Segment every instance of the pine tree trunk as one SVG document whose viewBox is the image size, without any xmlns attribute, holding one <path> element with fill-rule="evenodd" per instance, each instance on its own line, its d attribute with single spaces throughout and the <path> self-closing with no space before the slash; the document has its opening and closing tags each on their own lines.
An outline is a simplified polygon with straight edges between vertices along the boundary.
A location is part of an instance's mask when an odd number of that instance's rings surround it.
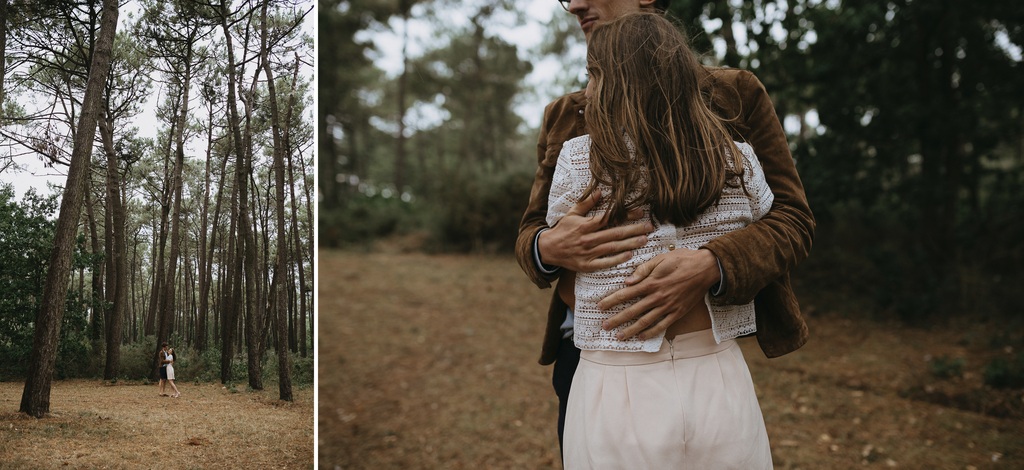
<svg viewBox="0 0 1024 470">
<path fill-rule="evenodd" d="M 120 192 L 120 178 L 118 161 L 113 142 L 113 124 L 101 119 L 101 136 L 107 160 L 107 200 L 111 223 L 108 235 L 109 243 L 108 256 L 110 260 L 108 286 L 110 308 L 106 324 L 106 360 L 103 379 L 110 380 L 116 379 L 119 371 L 120 347 L 122 337 L 122 327 L 128 295 L 127 256 L 127 247 L 125 237 L 125 225 L 126 215 Z"/>
<path fill-rule="evenodd" d="M 160 319 L 158 313 L 163 303 L 163 297 L 166 284 L 165 259 L 171 204 L 173 183 L 172 168 L 168 168 L 168 164 L 171 160 L 170 138 L 166 152 L 167 156 L 164 160 L 164 186 L 160 195 L 161 213 L 159 224 L 159 229 L 155 234 L 154 258 L 153 267 L 154 276 L 146 319 L 145 335 L 159 335 L 159 329 Z M 175 135 L 177 123 L 174 119 L 170 131 L 170 135 Z M 156 379 L 158 370 L 154 369 L 151 378 Z M 158 339 L 158 345 L 162 342 Z"/>
<path fill-rule="evenodd" d="M 92 182 L 88 176 L 85 182 L 84 194 L 85 200 L 86 219 L 89 235 L 91 253 L 94 257 L 90 265 L 91 273 L 91 291 L 88 296 L 83 296 L 82 301 L 88 306 L 88 310 L 92 312 L 89 324 L 89 337 L 95 347 L 102 347 L 101 339 L 104 326 L 103 309 L 96 307 L 101 304 L 97 300 L 104 298 L 104 277 L 106 272 L 105 263 L 97 263 L 95 255 L 102 254 L 95 215 L 94 203 L 92 195 Z M 98 120 L 103 119 L 99 116 Z"/>
<path fill-rule="evenodd" d="M 156 349 L 154 353 L 157 357 L 161 343 L 169 341 L 173 328 L 173 324 L 176 301 L 177 264 L 181 253 L 181 227 L 182 223 L 181 204 L 183 190 L 184 136 L 188 109 L 189 87 L 191 76 L 191 70 L 187 65 L 183 82 L 182 93 L 175 134 L 174 168 L 171 176 L 172 206 L 170 237 L 171 246 L 167 264 L 165 279 L 166 284 L 162 290 L 162 302 L 158 313 L 159 319 L 156 340 Z M 159 369 L 159 363 L 155 361 L 155 370 Z M 185 63 L 189 62 L 191 58 L 186 58 Z"/>
<path fill-rule="evenodd" d="M 84 182 L 87 177 L 99 113 L 101 109 L 104 87 L 109 73 L 119 5 L 117 0 L 103 0 L 101 24 L 93 56 L 74 143 L 68 175 L 55 231 L 54 244 L 43 292 L 42 304 L 37 317 L 27 378 L 19 410 L 39 419 L 49 412 L 51 383 L 55 364 L 61 324 L 63 317 L 78 218 L 82 208 Z"/>
<path fill-rule="evenodd" d="M 242 258 L 237 246 L 239 242 L 236 235 L 236 217 L 231 217 L 229 226 L 225 265 L 230 266 L 225 277 L 222 299 L 222 321 L 221 336 L 222 340 L 221 361 L 221 383 L 226 384 L 232 381 L 231 362 L 234 351 L 234 344 L 238 314 L 241 303 L 241 292 Z M 231 214 L 237 213 L 237 196 L 236 185 L 232 188 L 231 201 Z"/>
<path fill-rule="evenodd" d="M 290 138 L 289 125 L 283 127 L 283 135 L 287 157 L 287 164 L 290 195 L 290 201 L 292 217 L 291 221 L 292 237 L 295 246 L 294 255 L 298 273 L 298 313 L 294 328 L 297 344 L 301 357 L 306 358 L 308 353 L 306 345 L 307 338 L 306 333 L 306 284 L 304 264 L 303 246 L 299 231 L 299 221 L 295 188 L 295 181 L 292 146 Z M 291 86 L 291 92 L 284 122 L 290 124 L 297 95 L 297 88 L 298 74 L 300 67 L 300 58 L 296 52 L 295 57 L 295 64 Z M 301 181 L 305 186 L 305 175 L 303 171 Z M 306 205 L 310 205 L 308 197 Z"/>
<path fill-rule="evenodd" d="M 261 333 L 251 331 L 263 323 L 261 318 L 256 318 L 261 310 L 256 305 L 257 296 L 254 276 L 257 268 L 255 239 L 249 212 L 248 178 L 252 171 L 252 161 L 250 153 L 246 151 L 248 140 L 243 140 L 236 96 L 237 90 L 234 49 L 229 23 L 229 14 L 227 2 L 221 2 L 221 23 L 225 38 L 229 68 L 226 74 L 228 78 L 228 123 L 232 138 L 233 150 L 237 159 L 235 176 L 237 195 L 237 224 L 240 238 L 236 244 L 235 279 L 236 288 L 233 295 L 234 311 L 231 315 L 236 315 L 244 302 L 248 329 L 250 338 L 248 349 L 249 386 L 255 390 L 263 390 L 260 359 Z M 236 322 L 229 326 L 234 330 Z M 229 336 L 235 336 L 233 330 Z M 225 330 L 225 337 L 229 335 Z M 237 317 L 230 319 L 236 321 Z"/>
<path fill-rule="evenodd" d="M 200 213 L 200 223 L 198 227 L 199 237 L 197 251 L 199 303 L 198 308 L 196 331 L 196 350 L 201 352 L 205 350 L 207 346 L 206 326 L 209 303 L 208 299 L 211 279 L 208 275 L 207 265 L 209 261 L 207 254 L 208 224 L 208 219 L 211 185 L 211 173 L 213 142 L 213 106 L 211 103 L 208 114 L 209 124 L 207 131 L 207 148 L 204 177 L 203 196 Z"/>
<path fill-rule="evenodd" d="M 275 82 L 269 59 L 269 47 L 267 43 L 267 2 L 264 2 L 261 15 L 262 35 L 261 49 L 263 56 L 262 62 L 267 80 L 269 102 L 271 113 L 275 185 L 276 193 L 276 216 L 277 250 L 273 284 L 276 288 L 275 300 L 278 362 L 279 368 L 279 399 L 292 402 L 291 365 L 288 344 L 287 316 L 285 271 L 288 265 L 288 240 L 285 219 L 285 160 L 284 155 L 287 151 L 281 130 L 281 119 L 278 107 Z"/>
<path fill-rule="evenodd" d="M 2 107 L 4 100 L 4 78 L 6 74 L 6 42 L 8 29 L 7 24 L 8 10 L 8 0 L 0 0 L 0 124 L 3 124 L 3 116 Z"/>
<path fill-rule="evenodd" d="M 215 253 L 215 249 L 218 245 L 220 226 L 220 214 L 223 198 L 225 183 L 227 179 L 226 175 L 227 155 L 222 161 L 220 173 L 221 177 L 218 185 L 217 196 L 214 208 L 213 220 L 206 263 L 201 268 L 206 279 L 205 290 L 201 292 L 200 305 L 201 320 L 205 325 L 209 316 L 209 302 L 211 295 L 218 295 L 224 291 L 224 283 L 220 281 L 218 293 L 211 293 L 212 283 L 213 258 Z M 214 342 L 219 338 L 220 330 L 217 316 L 216 313 L 212 322 Z M 225 308 L 224 302 L 219 302 L 217 312 L 223 312 Z M 207 343 L 204 339 L 201 350 L 205 349 Z M 207 327 L 202 327 L 204 338 Z M 223 256 L 220 264 L 224 265 Z"/>
</svg>

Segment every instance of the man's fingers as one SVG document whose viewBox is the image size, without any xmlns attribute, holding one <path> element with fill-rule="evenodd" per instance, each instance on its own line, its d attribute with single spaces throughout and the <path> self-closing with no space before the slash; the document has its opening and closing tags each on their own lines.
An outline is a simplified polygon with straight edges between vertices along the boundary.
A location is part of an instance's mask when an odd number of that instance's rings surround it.
<svg viewBox="0 0 1024 470">
<path fill-rule="evenodd" d="M 625 279 L 625 285 L 630 286 L 635 285 L 648 277 L 662 261 L 661 257 L 656 257 L 637 267 L 632 274 Z"/>
<path fill-rule="evenodd" d="M 647 239 L 646 235 L 638 235 L 630 238 L 619 240 L 609 241 L 594 247 L 592 251 L 596 257 L 606 257 L 617 256 L 622 253 L 630 253 L 634 250 L 641 248 L 647 243 Z"/>
<path fill-rule="evenodd" d="M 670 314 L 663 317 L 652 326 L 637 334 L 638 339 L 644 340 L 666 332 L 671 325 L 680 317 L 676 315 Z"/>
<path fill-rule="evenodd" d="M 583 267 L 587 270 L 582 272 L 590 272 L 610 268 L 628 261 L 632 256 L 631 251 L 624 251 L 611 256 L 602 257 L 591 260 Z"/>
<path fill-rule="evenodd" d="M 618 290 L 610 294 L 598 302 L 597 307 L 601 310 L 608 310 L 629 300 L 639 298 L 637 302 L 605 321 L 605 324 L 609 327 L 605 329 L 613 328 L 637 316 L 653 306 L 654 300 L 647 296 L 647 292 L 641 286 L 630 286 Z"/>
<path fill-rule="evenodd" d="M 653 310 L 638 318 L 635 322 L 624 328 L 616 335 L 619 340 L 624 340 L 635 337 L 641 340 L 652 337 L 659 333 L 667 329 L 671 322 L 667 323 L 660 331 L 659 328 L 664 324 L 667 317 L 661 317 L 665 314 L 659 310 Z"/>
<path fill-rule="evenodd" d="M 607 331 L 627 324 L 635 317 L 635 321 L 622 328 L 617 334 L 618 340 L 624 340 L 638 335 L 643 332 L 647 332 L 656 327 L 659 322 L 665 314 L 664 309 L 659 307 L 655 307 L 639 302 L 615 316 L 605 321 L 602 326 L 608 325 Z"/>
<path fill-rule="evenodd" d="M 631 246 L 627 249 L 633 249 L 641 247 L 647 242 L 646 235 L 652 231 L 653 227 L 648 223 L 642 223 L 640 224 L 631 224 L 604 229 L 590 234 L 586 242 L 594 247 L 598 247 L 607 243 L 624 242 L 634 243 L 638 240 L 642 240 L 640 244 L 635 246 Z M 614 252 L 610 250 L 606 254 Z"/>
<path fill-rule="evenodd" d="M 609 331 L 614 329 L 628 322 L 634 318 L 640 316 L 645 310 L 643 305 L 638 306 L 639 302 L 635 304 L 611 317 L 602 322 L 602 329 Z"/>
<path fill-rule="evenodd" d="M 596 190 L 587 198 L 579 201 L 568 211 L 566 215 L 571 215 L 584 216 L 596 206 L 602 197 L 600 190 Z"/>
<path fill-rule="evenodd" d="M 624 301 L 629 299 L 628 295 L 633 295 L 631 289 L 636 289 L 632 287 L 625 287 L 627 288 L 620 289 L 610 294 L 599 301 L 596 307 L 600 310 L 607 310 L 615 306 L 620 304 Z M 617 317 L 620 317 L 625 310 L 624 311 L 606 320 L 603 324 L 606 330 L 616 327 L 622 321 L 616 321 Z"/>
</svg>

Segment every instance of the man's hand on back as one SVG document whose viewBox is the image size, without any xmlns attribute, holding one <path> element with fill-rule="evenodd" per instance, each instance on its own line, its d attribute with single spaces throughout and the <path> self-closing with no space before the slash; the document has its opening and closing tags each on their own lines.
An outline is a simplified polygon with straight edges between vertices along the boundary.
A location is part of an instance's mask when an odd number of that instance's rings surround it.
<svg viewBox="0 0 1024 470">
<path fill-rule="evenodd" d="M 626 287 L 610 294 L 598 303 L 598 309 L 606 310 L 631 299 L 640 298 L 637 302 L 605 321 L 602 326 L 608 331 L 632 319 L 638 320 L 620 333 L 620 340 L 640 335 L 640 339 L 649 338 L 666 330 L 676 321 L 704 304 L 704 298 L 712 286 L 720 281 L 721 275 L 716 258 L 712 252 L 704 249 L 698 250 L 679 249 L 659 255 L 638 267 L 631 276 L 626 279 Z"/>
<path fill-rule="evenodd" d="M 633 251 L 647 243 L 647 234 L 654 229 L 649 223 L 623 225 L 618 227 L 606 228 L 607 222 L 602 216 L 585 216 L 600 202 L 601 194 L 596 190 L 588 199 L 580 201 L 553 227 L 540 234 L 537 245 L 541 260 L 546 265 L 553 265 L 576 272 L 589 272 L 614 266 L 629 260 Z M 630 220 L 635 220 L 643 216 L 639 210 L 630 213 Z"/>
</svg>

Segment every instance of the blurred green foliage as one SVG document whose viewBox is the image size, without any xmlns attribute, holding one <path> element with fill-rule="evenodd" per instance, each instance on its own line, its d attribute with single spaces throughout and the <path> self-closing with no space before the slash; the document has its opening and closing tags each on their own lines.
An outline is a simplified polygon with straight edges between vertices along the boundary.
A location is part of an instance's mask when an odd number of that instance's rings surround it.
<svg viewBox="0 0 1024 470">
<path fill-rule="evenodd" d="M 984 380 L 985 384 L 995 388 L 1009 388 L 1024 389 L 1024 352 L 1018 352 L 1016 355 L 1009 359 L 1002 357 L 995 358 L 987 364 L 984 373 Z"/>
<path fill-rule="evenodd" d="M 952 358 L 941 356 L 931 360 L 929 363 L 931 374 L 935 377 L 943 379 L 958 378 L 963 376 L 965 361 L 962 357 Z"/>
<path fill-rule="evenodd" d="M 29 190 L 20 201 L 15 201 L 13 187 L 0 183 L 0 293 L 0 378 L 22 375 L 31 353 L 35 320 L 41 301 L 42 291 L 53 239 L 54 223 L 47 218 L 54 212 L 57 205 L 55 196 L 41 197 L 33 190 Z M 62 340 L 60 352 L 65 353 L 73 347 Z M 64 322 L 76 322 L 76 315 L 67 315 Z"/>
</svg>

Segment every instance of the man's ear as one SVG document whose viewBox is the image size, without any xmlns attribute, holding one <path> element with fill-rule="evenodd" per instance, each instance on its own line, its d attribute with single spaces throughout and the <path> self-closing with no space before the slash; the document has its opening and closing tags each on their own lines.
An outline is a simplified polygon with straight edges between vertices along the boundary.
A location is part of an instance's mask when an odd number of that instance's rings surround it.
<svg viewBox="0 0 1024 470">
<path fill-rule="evenodd" d="M 640 7 L 643 8 L 652 8 L 657 0 L 639 0 Z"/>
</svg>

